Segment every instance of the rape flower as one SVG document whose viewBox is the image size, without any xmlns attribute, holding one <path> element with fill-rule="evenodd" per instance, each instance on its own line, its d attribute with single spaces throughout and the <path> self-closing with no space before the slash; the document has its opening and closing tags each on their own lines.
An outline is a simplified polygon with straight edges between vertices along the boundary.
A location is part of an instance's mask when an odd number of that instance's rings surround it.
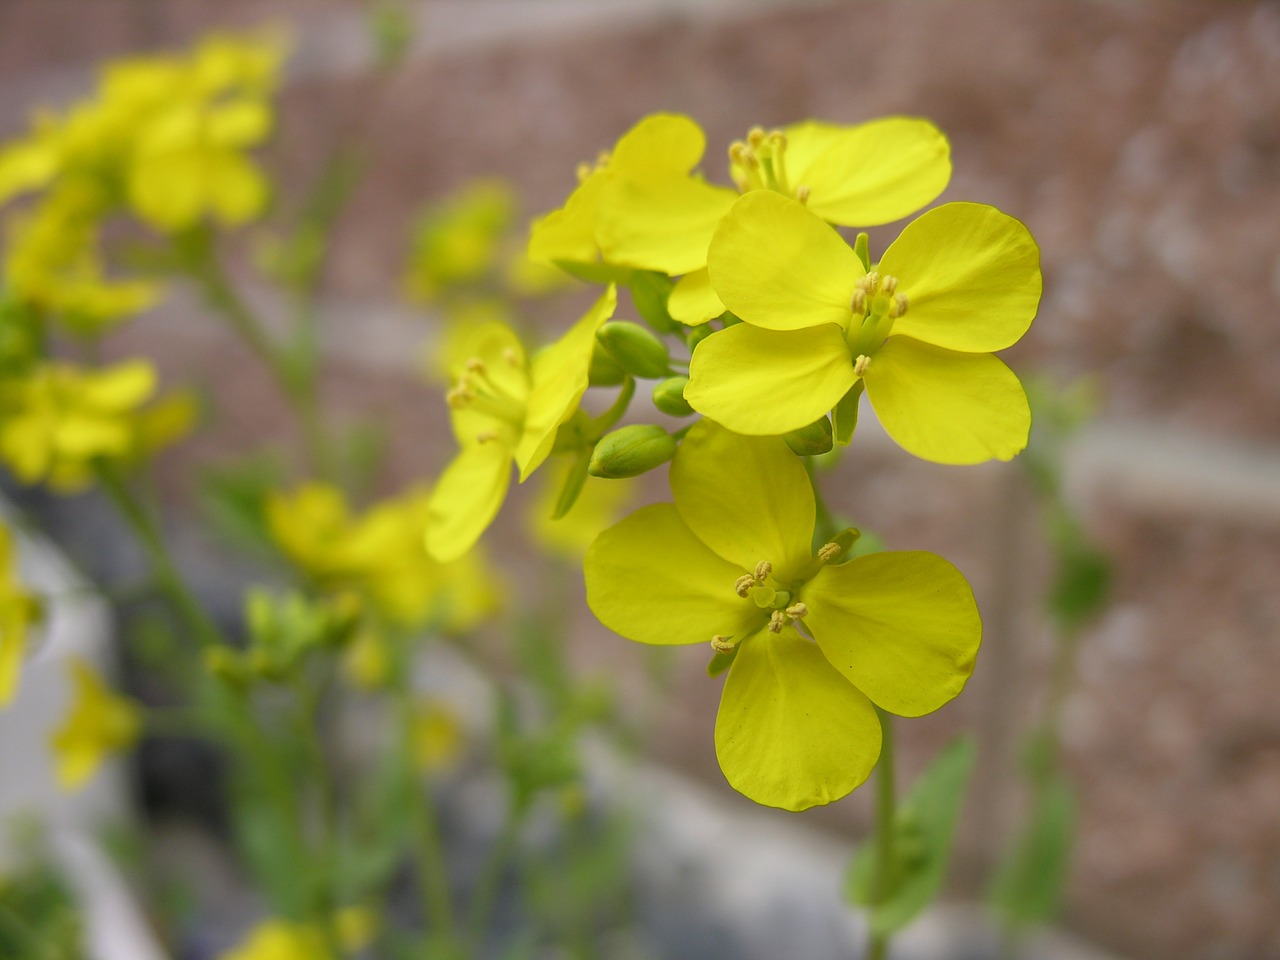
<svg viewBox="0 0 1280 960">
<path fill-rule="evenodd" d="M 85 660 L 75 657 L 68 662 L 75 688 L 75 699 L 63 724 L 52 734 L 51 743 L 56 759 L 56 772 L 59 783 L 66 790 L 77 789 L 93 776 L 107 756 L 128 750 L 135 744 L 141 732 L 141 709 L 135 701 L 112 693 Z"/>
<path fill-rule="evenodd" d="M 400 496 L 381 501 L 363 513 L 354 515 L 340 490 L 328 484 L 309 483 L 288 494 L 273 491 L 266 503 L 266 516 L 273 537 L 290 560 L 326 591 L 354 590 L 368 599 L 383 617 L 397 625 L 415 625 L 432 616 L 447 633 L 468 632 L 496 611 L 500 603 L 498 578 L 481 556 L 472 553 L 442 565 L 426 553 L 421 532 L 428 520 L 431 490 L 416 486 Z"/>
<path fill-rule="evenodd" d="M 613 286 L 559 339 L 527 361 L 517 336 L 505 325 L 486 325 L 476 331 L 472 356 L 455 372 L 455 385 L 448 394 L 454 430 L 462 449 L 442 475 L 431 498 L 426 533 L 427 551 L 443 563 L 461 556 L 474 545 L 495 516 L 506 495 L 513 461 L 522 482 L 550 455 L 558 427 L 573 415 L 588 385 L 588 374 L 597 331 L 614 313 L 617 295 Z"/>
<path fill-rule="evenodd" d="M 0 384 L 0 456 L 23 483 L 47 482 L 54 491 L 68 493 L 84 489 L 92 480 L 94 459 L 128 460 L 147 455 L 187 433 L 195 418 L 195 405 L 189 394 L 176 394 L 149 408 L 141 408 L 155 390 L 156 372 L 149 362 L 136 359 L 94 372 L 70 364 L 52 363 L 40 366 L 25 377 Z"/>
<path fill-rule="evenodd" d="M 716 230 L 708 255 L 710 278 L 720 299 L 743 321 L 705 338 L 694 351 L 685 398 L 696 410 L 737 432 L 752 435 L 780 434 L 803 427 L 830 411 L 860 381 L 883 427 L 900 446 L 923 459 L 955 465 L 1011 458 L 1026 446 L 1031 416 L 1022 386 L 1009 368 L 991 353 L 1016 343 L 1034 319 L 1041 291 L 1038 248 L 1022 223 L 985 204 L 951 203 L 930 210 L 909 224 L 887 250 L 874 271 L 868 273 L 854 251 L 820 218 L 795 201 L 762 190 L 742 197 Z"/>
<path fill-rule="evenodd" d="M 873 703 L 888 712 L 915 717 L 937 709 L 960 692 L 972 670 L 982 627 L 970 588 L 961 574 L 944 559 L 925 552 L 878 553 L 838 563 L 841 548 L 833 543 L 813 552 L 815 498 L 804 467 L 779 438 L 740 437 L 706 420 L 691 428 L 670 468 L 673 502 L 644 507 L 602 534 L 587 553 L 585 568 L 588 604 L 602 623 L 631 640 L 659 645 L 705 643 L 732 657 L 716 721 L 715 742 L 720 766 L 731 786 L 757 802 L 796 811 L 841 798 L 864 781 L 878 759 L 882 735 Z"/>
<path fill-rule="evenodd" d="M 239 946 L 220 955 L 218 960 L 326 960 L 331 957 L 322 933 L 311 924 L 292 923 L 280 920 L 268 920 L 256 926 Z"/>
<path fill-rule="evenodd" d="M 16 693 L 31 627 L 42 618 L 42 607 L 37 597 L 28 593 L 18 581 L 16 573 L 16 560 L 12 533 L 8 526 L 0 524 L 0 707 L 8 707 Z"/>
<path fill-rule="evenodd" d="M 607 263 L 683 276 L 668 305 L 674 318 L 688 324 L 701 323 L 725 311 L 706 278 L 707 249 L 716 225 L 742 192 L 768 190 L 799 199 L 824 220 L 843 225 L 876 225 L 903 218 L 931 202 L 948 185 L 951 169 L 948 142 L 934 124 L 918 118 L 892 117 L 843 127 L 811 120 L 773 131 L 756 130 L 730 146 L 730 171 L 736 190 L 707 183 L 695 170 L 704 155 L 706 137 L 694 120 L 679 114 L 656 114 L 639 121 L 595 167 L 579 169 L 580 185 L 562 207 L 533 224 L 529 256 L 541 261 L 591 262 L 600 257 Z"/>
</svg>

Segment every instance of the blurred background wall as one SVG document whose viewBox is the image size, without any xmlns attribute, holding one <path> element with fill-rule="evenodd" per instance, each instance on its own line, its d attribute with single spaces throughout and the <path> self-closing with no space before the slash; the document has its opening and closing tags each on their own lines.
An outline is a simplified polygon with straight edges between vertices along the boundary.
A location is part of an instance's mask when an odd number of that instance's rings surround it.
<svg viewBox="0 0 1280 960">
<path fill-rule="evenodd" d="M 1069 487 L 1118 572 L 1113 605 L 1085 634 L 1065 722 L 1069 764 L 1080 788 L 1080 828 L 1066 922 L 1095 941 L 1137 958 L 1280 958 L 1280 340 L 1280 3 L 927 1 L 721 3 L 663 0 L 405 2 L 419 28 L 405 64 L 391 75 L 375 70 L 361 3 L 321 0 L 3 0 L 0 4 L 0 136 L 20 133 L 34 103 L 63 103 L 86 90 L 98 59 L 185 43 L 206 29 L 289 23 L 296 49 L 272 162 L 286 187 L 313 179 L 332 144 L 355 136 L 367 154 L 366 178 L 343 220 L 327 284 L 331 409 L 377 417 L 396 430 L 388 488 L 436 470 L 451 443 L 437 392 L 420 385 L 416 349 L 424 321 L 398 301 L 412 213 L 477 175 L 500 174 L 516 184 L 531 213 L 557 205 L 573 184 L 573 171 L 648 111 L 687 111 L 708 130 L 708 178 L 722 180 L 722 149 L 754 124 L 777 125 L 812 116 L 839 123 L 904 112 L 933 118 L 952 138 L 955 176 L 944 198 L 990 202 L 1025 221 L 1042 246 L 1046 293 L 1038 321 L 1007 359 L 1017 370 L 1098 378 L 1102 415 L 1070 450 Z M 986 645 L 968 693 L 934 717 L 901 725 L 908 771 L 962 725 L 979 731 L 984 757 L 969 805 L 955 888 L 972 895 L 1021 799 L 1010 778 L 1020 726 L 1043 698 L 1049 648 L 1037 609 L 1049 573 L 1030 493 L 1016 465 L 959 471 L 907 460 L 886 444 L 866 443 L 837 505 L 898 548 L 937 549 L 973 580 L 987 623 Z M 204 438 L 178 452 L 167 482 L 175 502 L 187 497 L 189 469 L 250 438 L 267 443 L 289 432 L 272 390 L 236 344 L 178 300 L 122 333 L 115 349 L 157 354 L 167 378 L 201 381 L 218 394 L 220 414 Z M 718 783 L 709 730 L 719 692 L 695 657 L 680 660 L 676 696 L 652 747 L 659 759 Z M 610 664 L 625 645 L 582 616 L 578 636 L 584 662 Z M 868 801 L 855 800 L 807 819 L 819 828 L 861 833 Z M 569 314 L 540 317 L 552 329 Z"/>
</svg>

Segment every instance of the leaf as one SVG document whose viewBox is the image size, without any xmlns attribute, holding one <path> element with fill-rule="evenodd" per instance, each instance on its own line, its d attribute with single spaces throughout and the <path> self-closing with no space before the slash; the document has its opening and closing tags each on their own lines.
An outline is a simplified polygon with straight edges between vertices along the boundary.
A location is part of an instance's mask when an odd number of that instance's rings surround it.
<svg viewBox="0 0 1280 960">
<path fill-rule="evenodd" d="M 934 899 L 944 880 L 952 846 L 952 842 L 975 752 L 973 738 L 963 737 L 954 741 L 937 756 L 900 802 L 895 816 L 893 846 L 893 869 L 887 893 L 873 903 L 877 852 L 874 841 L 865 843 L 855 854 L 846 877 L 846 895 L 850 902 L 870 907 L 869 923 L 874 934 L 886 936 L 903 927 Z"/>
<path fill-rule="evenodd" d="M 1066 881 L 1074 836 L 1075 816 L 1074 794 L 1067 779 L 1059 774 L 1047 783 L 1038 793 L 1027 823 L 997 869 L 987 896 L 993 907 L 1015 926 L 1043 923 L 1053 919 L 1059 912 Z"/>
</svg>

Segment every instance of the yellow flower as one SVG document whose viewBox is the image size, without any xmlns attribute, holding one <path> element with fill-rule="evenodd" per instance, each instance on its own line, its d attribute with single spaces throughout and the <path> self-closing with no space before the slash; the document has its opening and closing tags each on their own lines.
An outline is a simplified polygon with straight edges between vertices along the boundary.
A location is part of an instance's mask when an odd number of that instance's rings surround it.
<svg viewBox="0 0 1280 960">
<path fill-rule="evenodd" d="M 63 723 L 52 735 L 51 743 L 56 759 L 56 772 L 59 783 L 66 790 L 77 789 L 90 779 L 107 756 L 128 750 L 137 742 L 142 726 L 140 706 L 134 701 L 114 694 L 104 684 L 88 663 L 77 657 L 68 662 L 75 688 L 75 697 L 70 711 Z"/>
<path fill-rule="evenodd" d="M 703 420 L 690 429 L 669 471 L 674 503 L 644 507 L 601 535 L 585 557 L 588 605 L 605 625 L 632 640 L 661 645 L 711 642 L 715 651 L 732 657 L 716 722 L 715 741 L 720 766 L 732 787 L 759 803 L 797 810 L 841 798 L 862 783 L 877 762 L 882 734 L 872 703 L 891 713 L 915 717 L 935 710 L 958 694 L 972 671 L 982 628 L 970 588 L 960 573 L 944 559 L 925 552 L 878 553 L 839 563 L 839 545 L 812 549 L 816 505 L 806 470 L 781 439 L 741 437 Z"/>
<path fill-rule="evenodd" d="M 11 703 L 17 689 L 25 653 L 30 628 L 42 618 L 42 606 L 38 598 L 28 593 L 18 581 L 13 536 L 8 526 L 0 524 L 0 708 Z"/>
<path fill-rule="evenodd" d="M 442 475 L 431 499 L 426 538 L 428 551 L 442 562 L 458 558 L 474 545 L 496 515 L 507 492 L 513 460 L 522 483 L 550 454 L 558 427 L 572 416 L 588 386 L 588 373 L 597 330 L 614 314 L 617 294 L 612 286 L 560 339 L 543 349 L 529 362 L 516 335 L 504 325 L 488 325 L 476 331 L 472 356 L 454 372 L 455 385 L 448 394 L 454 430 L 462 449 Z"/>
<path fill-rule="evenodd" d="M 829 412 L 861 381 L 884 429 L 904 449 L 927 460 L 957 465 L 1012 457 L 1026 446 L 1031 414 L 1019 379 L 993 354 L 1020 339 L 1035 316 L 1041 290 L 1038 248 L 1024 225 L 991 206 L 953 202 L 928 211 L 908 225 L 886 251 L 874 272 L 868 274 L 855 252 L 824 221 L 795 201 L 763 190 L 742 197 L 717 228 L 709 253 L 709 275 L 719 297 L 744 323 L 730 326 L 700 341 L 694 353 L 685 398 L 696 410 L 737 432 L 752 435 L 782 434 L 803 427 Z"/>
<path fill-rule="evenodd" d="M 0 456 L 23 483 L 47 482 L 56 492 L 75 492 L 91 484 L 93 461 L 98 458 L 129 461 L 151 453 L 185 433 L 196 416 L 192 397 L 179 393 L 148 409 L 140 409 L 155 390 L 156 373 L 148 361 L 134 360 L 97 371 L 86 371 L 71 364 L 51 363 L 37 368 L 27 376 L 0 384 Z"/>
<path fill-rule="evenodd" d="M 606 263 L 684 276 L 673 292 L 669 305 L 673 318 L 690 325 L 703 322 L 724 312 L 705 276 L 707 249 L 716 225 L 742 191 L 766 190 L 801 199 L 822 219 L 841 225 L 876 225 L 903 218 L 933 201 L 948 183 L 951 171 L 949 144 L 935 125 L 918 118 L 889 117 L 853 126 L 839 126 L 810 120 L 773 131 L 756 130 L 730 147 L 730 172 L 738 190 L 708 184 L 695 169 L 704 157 L 705 136 L 694 120 L 679 114 L 656 114 L 639 121 L 595 167 L 580 170 L 581 183 L 563 207 L 536 221 L 531 232 L 530 257 L 543 262 L 592 262 L 601 256 Z"/>
<path fill-rule="evenodd" d="M 411 296 L 423 302 L 434 302 L 441 294 L 455 287 L 478 283 L 488 278 L 496 269 L 505 239 L 515 217 L 516 201 L 511 187 L 504 181 L 497 179 L 474 180 L 428 212 L 417 224 L 406 283 Z"/>
<path fill-rule="evenodd" d="M 237 948 L 221 954 L 217 960 L 328 960 L 331 956 L 321 932 L 311 924 L 293 923 L 280 920 L 267 920 L 256 926 Z"/>
<path fill-rule="evenodd" d="M 501 595 L 498 578 L 481 556 L 470 554 L 443 564 L 432 559 L 425 550 L 422 533 L 429 515 L 430 489 L 416 486 L 400 496 L 381 501 L 362 514 L 354 515 L 340 490 L 330 485 L 310 482 L 288 495 L 274 491 L 267 500 L 266 513 L 272 536 L 292 562 L 326 590 L 354 589 L 370 600 L 383 616 L 396 624 L 415 625 L 431 617 L 445 632 L 467 633 L 498 610 Z"/>
</svg>

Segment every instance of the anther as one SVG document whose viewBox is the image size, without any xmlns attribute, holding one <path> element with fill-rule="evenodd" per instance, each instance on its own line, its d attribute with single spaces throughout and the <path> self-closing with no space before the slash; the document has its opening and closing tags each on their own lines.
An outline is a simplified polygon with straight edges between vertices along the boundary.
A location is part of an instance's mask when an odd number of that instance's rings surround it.
<svg viewBox="0 0 1280 960">
<path fill-rule="evenodd" d="M 716 653 L 727 654 L 732 652 L 736 648 L 736 643 L 730 637 L 721 635 L 715 635 L 710 642 L 711 647 Z"/>
<path fill-rule="evenodd" d="M 575 171 L 578 181 L 581 182 L 585 181 L 592 174 L 592 166 L 585 162 L 580 162 L 576 167 Z"/>
<path fill-rule="evenodd" d="M 881 281 L 880 286 L 880 292 L 887 296 L 893 296 L 896 291 L 898 284 L 898 279 L 891 275 L 885 275 Z"/>
<path fill-rule="evenodd" d="M 889 317 L 894 320 L 907 312 L 908 304 L 908 298 L 903 294 L 897 294 L 892 303 L 889 310 Z"/>
<path fill-rule="evenodd" d="M 851 303 L 851 310 L 856 314 L 864 314 L 867 306 L 867 292 L 863 287 L 859 286 L 853 292 Z"/>
<path fill-rule="evenodd" d="M 768 625 L 769 631 L 776 634 L 780 632 L 787 623 L 787 618 L 783 611 L 778 610 L 774 610 L 771 615 L 770 621 Z"/>
<path fill-rule="evenodd" d="M 835 559 L 843 552 L 843 548 L 837 543 L 833 542 L 828 542 L 819 549 L 817 555 L 824 563 L 829 562 Z"/>
<path fill-rule="evenodd" d="M 471 357 L 465 362 L 464 367 L 468 372 L 479 375 L 483 375 L 486 371 L 483 361 L 477 357 Z"/>
<path fill-rule="evenodd" d="M 801 185 L 796 188 L 795 195 L 795 199 L 803 205 L 806 205 L 810 195 L 810 189 L 808 185 Z"/>
<path fill-rule="evenodd" d="M 498 433 L 487 431 L 477 434 L 475 439 L 478 444 L 483 444 L 495 441 L 498 439 Z"/>
<path fill-rule="evenodd" d="M 503 351 L 503 360 L 509 365 L 514 368 L 520 367 L 520 359 L 518 354 L 513 347 L 506 347 Z"/>
<path fill-rule="evenodd" d="M 786 616 L 794 620 L 804 618 L 809 612 L 807 605 L 803 602 L 797 602 L 785 608 L 785 612 Z"/>
<path fill-rule="evenodd" d="M 754 577 L 757 582 L 761 582 L 771 574 L 773 567 L 769 561 L 761 561 L 755 566 Z"/>
<path fill-rule="evenodd" d="M 735 591 L 740 598 L 747 598 L 751 589 L 756 583 L 756 578 L 749 574 L 745 574 L 738 578 L 735 584 Z"/>
<path fill-rule="evenodd" d="M 468 405 L 474 398 L 474 393 L 465 382 L 457 385 L 446 393 L 446 402 L 448 406 L 454 409 L 460 409 Z"/>
<path fill-rule="evenodd" d="M 747 137 L 747 142 L 753 150 L 758 150 L 761 145 L 765 140 L 767 135 L 763 128 L 756 126 L 749 131 Z"/>
<path fill-rule="evenodd" d="M 855 358 L 853 367 L 855 375 L 858 377 L 864 377 L 872 358 L 861 354 Z"/>
</svg>

